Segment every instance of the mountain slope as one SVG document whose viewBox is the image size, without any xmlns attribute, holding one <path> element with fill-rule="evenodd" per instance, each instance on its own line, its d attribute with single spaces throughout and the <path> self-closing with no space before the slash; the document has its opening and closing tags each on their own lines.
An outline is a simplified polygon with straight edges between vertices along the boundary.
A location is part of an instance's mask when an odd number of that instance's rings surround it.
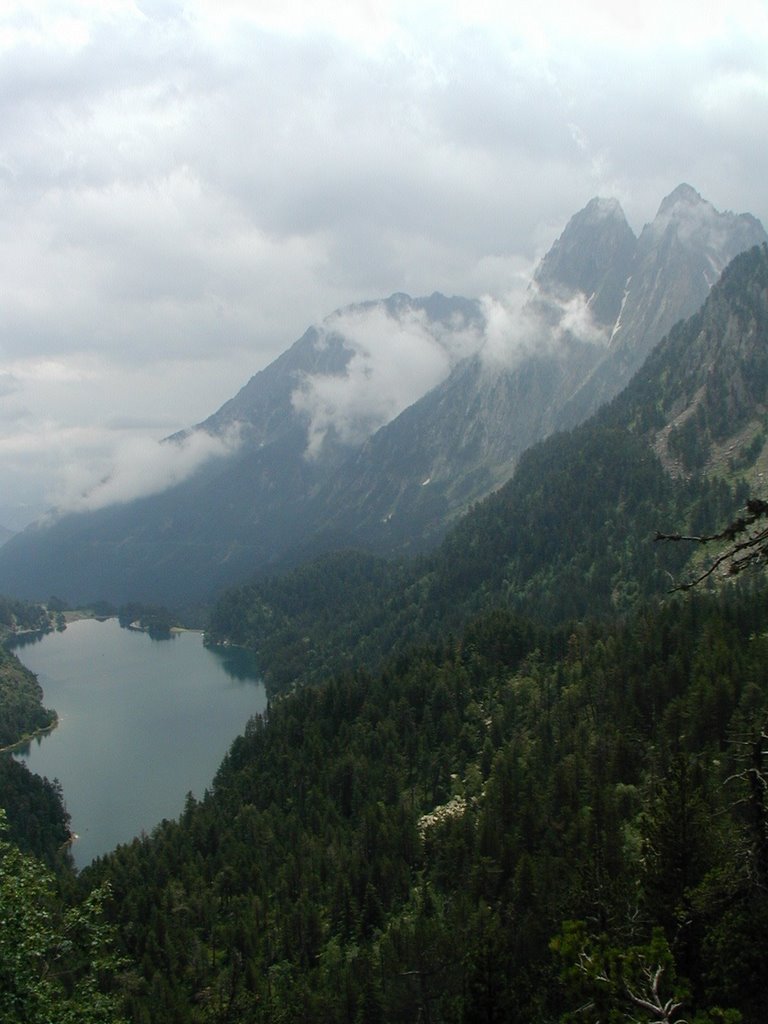
<svg viewBox="0 0 768 1024">
<path fill-rule="evenodd" d="M 591 1005 L 603 1020 L 637 1019 L 637 1007 L 669 1001 L 698 1024 L 765 1021 L 765 949 L 768 942 L 768 815 L 765 804 L 765 713 L 768 697 L 768 592 L 731 590 L 631 609 L 646 581 L 653 587 L 662 576 L 648 532 L 662 515 L 713 515 L 733 497 L 726 487 L 663 465 L 653 448 L 679 416 L 701 407 L 727 411 L 705 421 L 705 466 L 715 472 L 714 452 L 760 414 L 766 398 L 763 370 L 768 343 L 768 248 L 749 250 L 729 266 L 699 314 L 673 330 L 625 391 L 587 424 L 542 442 L 525 454 L 512 481 L 461 522 L 437 553 L 393 577 L 389 564 L 363 555 L 337 557 L 262 589 L 246 611 L 285 630 L 291 589 L 304 620 L 294 639 L 305 666 L 322 640 L 350 670 L 272 702 L 268 717 L 253 719 L 234 744 L 202 802 L 189 797 L 180 816 L 102 859 L 80 877 L 82 887 L 109 882 L 111 913 L 127 963 L 122 993 L 131 1020 L 171 1019 L 186 1024 L 212 1018 L 271 1024 L 275 1021 L 547 1021 L 579 1019 Z M 379 646 L 382 672 L 365 672 L 352 626 L 363 604 L 373 631 L 395 621 L 395 644 Z M 518 603 L 544 617 L 614 610 L 623 614 L 548 630 L 499 605 Z M 414 621 L 424 626 L 415 649 L 404 636 Z"/>
<path fill-rule="evenodd" d="M 33 526 L 4 544 L 0 556 L 0 588 L 21 596 L 63 594 L 73 603 L 101 597 L 117 603 L 132 600 L 178 604 L 207 599 L 218 587 L 251 575 L 301 540 L 307 529 L 307 502 L 317 484 L 393 412 L 387 401 L 380 402 L 373 420 L 367 407 L 358 414 L 354 404 L 339 427 L 327 414 L 353 370 L 364 379 L 367 371 L 366 328 L 384 332 L 391 341 L 421 346 L 423 381 L 447 373 L 461 346 L 474 344 L 481 320 L 477 303 L 435 295 L 421 300 L 402 295 L 337 312 L 318 328 L 313 328 L 205 422 L 165 443 L 182 445 L 194 431 L 239 443 L 230 454 L 210 459 L 190 478 L 162 492 L 124 504 L 70 514 Z M 422 380 L 414 373 L 411 385 L 418 392 Z"/>
<path fill-rule="evenodd" d="M 280 579 L 231 592 L 218 606 L 211 619 L 212 639 L 230 638 L 261 650 L 268 681 L 277 688 L 339 668 L 339 652 L 352 661 L 371 665 L 416 641 L 433 642 L 483 610 L 500 604 L 548 622 L 625 612 L 647 596 L 663 594 L 681 574 L 690 552 L 682 547 L 660 548 L 651 542 L 657 530 L 704 532 L 727 520 L 747 496 L 750 474 L 766 455 L 751 441 L 749 454 L 737 447 L 746 427 L 762 423 L 768 403 L 768 248 L 763 245 L 741 255 L 728 267 L 700 312 L 672 331 L 621 395 L 579 428 L 554 435 L 525 452 L 511 481 L 462 519 L 433 554 L 409 565 L 395 565 L 388 572 L 363 563 L 325 596 L 322 619 L 315 616 L 310 595 L 334 575 L 339 559 L 331 557 Z M 703 472 L 682 473 L 659 455 L 660 445 L 682 418 L 698 415 L 701 408 L 707 417 L 700 439 Z M 743 468 L 736 474 L 716 456 L 725 448 L 741 454 Z M 382 577 L 372 592 L 366 581 L 374 571 Z"/>
</svg>

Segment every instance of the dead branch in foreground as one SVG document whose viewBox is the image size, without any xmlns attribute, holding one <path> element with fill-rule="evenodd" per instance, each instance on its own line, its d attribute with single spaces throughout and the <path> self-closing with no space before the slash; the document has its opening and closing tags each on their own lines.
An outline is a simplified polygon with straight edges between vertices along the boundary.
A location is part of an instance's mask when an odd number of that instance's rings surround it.
<svg viewBox="0 0 768 1024">
<path fill-rule="evenodd" d="M 695 587 L 712 575 L 722 566 L 727 566 L 727 575 L 737 575 L 748 568 L 768 561 L 768 525 L 764 524 L 755 529 L 755 524 L 768 517 L 768 502 L 758 499 L 750 499 L 746 505 L 746 515 L 739 517 L 719 532 L 709 535 L 695 535 L 669 534 L 657 532 L 655 541 L 679 542 L 684 541 L 706 545 L 710 543 L 725 542 L 729 545 L 697 576 L 688 582 L 675 584 L 671 592 L 686 591 Z"/>
</svg>

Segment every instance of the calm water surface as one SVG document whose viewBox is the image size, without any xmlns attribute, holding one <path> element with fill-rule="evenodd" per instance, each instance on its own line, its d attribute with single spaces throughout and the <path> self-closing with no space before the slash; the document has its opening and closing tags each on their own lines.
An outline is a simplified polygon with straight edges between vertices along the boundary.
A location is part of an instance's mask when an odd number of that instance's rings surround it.
<svg viewBox="0 0 768 1024">
<path fill-rule="evenodd" d="M 242 732 L 250 716 L 265 709 L 267 699 L 251 656 L 242 651 L 214 652 L 203 647 L 201 633 L 185 632 L 163 641 L 153 641 L 145 634 L 120 628 L 116 619 L 106 621 L 84 620 L 71 623 L 63 633 L 54 633 L 15 651 L 22 663 L 36 673 L 44 692 L 44 706 L 56 708 L 60 720 L 57 728 L 16 754 L 32 771 L 60 781 L 77 840 L 72 851 L 80 868 L 93 858 L 181 813 L 187 792 L 201 798 L 234 738 Z"/>
</svg>

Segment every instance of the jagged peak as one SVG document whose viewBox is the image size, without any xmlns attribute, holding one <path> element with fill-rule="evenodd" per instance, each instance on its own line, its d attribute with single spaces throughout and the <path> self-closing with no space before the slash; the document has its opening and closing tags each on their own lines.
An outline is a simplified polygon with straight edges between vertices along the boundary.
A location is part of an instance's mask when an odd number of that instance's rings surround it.
<svg viewBox="0 0 768 1024">
<path fill-rule="evenodd" d="M 696 206 L 711 206 L 692 186 L 683 182 L 662 200 L 656 218 L 662 218 L 667 216 L 681 208 L 688 208 Z"/>
<path fill-rule="evenodd" d="M 721 212 L 712 203 L 705 199 L 691 186 L 685 183 L 680 185 L 662 201 L 655 219 L 642 230 L 641 243 L 655 245 L 662 236 L 673 234 L 681 244 L 694 251 L 706 252 L 711 264 L 713 258 L 712 272 L 705 275 L 711 285 L 729 261 L 739 252 L 765 240 L 765 234 L 759 220 L 748 214 L 736 214 L 730 211 Z"/>
<path fill-rule="evenodd" d="M 627 221 L 622 207 L 619 201 L 612 197 L 601 197 L 597 196 L 590 200 L 579 216 L 586 220 L 596 221 L 610 219 L 617 219 L 623 221 Z"/>
</svg>

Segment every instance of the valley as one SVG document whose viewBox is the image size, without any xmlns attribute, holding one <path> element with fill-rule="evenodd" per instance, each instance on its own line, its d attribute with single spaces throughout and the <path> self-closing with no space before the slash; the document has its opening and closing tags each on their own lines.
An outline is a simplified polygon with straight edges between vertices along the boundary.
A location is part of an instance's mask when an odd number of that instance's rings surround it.
<svg viewBox="0 0 768 1024">
<path fill-rule="evenodd" d="M 118 952 L 106 969 L 79 953 L 71 975 L 89 986 L 80 1006 L 104 999 L 104 1020 L 180 1024 L 295 1021 L 570 1024 L 593 1012 L 594 1020 L 761 1024 L 765 1014 L 768 891 L 766 586 L 763 574 L 717 575 L 689 594 L 670 593 L 700 565 L 691 547 L 653 543 L 657 531 L 696 535 L 720 530 L 753 497 L 764 460 L 768 373 L 768 248 L 753 217 L 720 214 L 686 185 L 663 201 L 655 222 L 635 240 L 616 203 L 593 203 L 576 216 L 541 265 L 526 317 L 549 325 L 541 351 L 490 375 L 478 350 L 444 363 L 444 379 L 355 444 L 327 420 L 296 420 L 295 388 L 349 373 L 355 354 L 340 337 L 309 334 L 212 418 L 209 430 L 244 422 L 254 444 L 188 481 L 137 505 L 79 514 L 31 531 L 0 549 L 0 580 L 12 580 L 27 556 L 27 588 L 66 580 L 116 600 L 133 587 L 132 600 L 161 603 L 196 578 L 189 604 L 211 597 L 206 641 L 215 650 L 252 652 L 269 697 L 239 727 L 204 793 L 187 797 L 172 815 L 76 872 L 61 851 L 17 823 L 21 857 L 41 856 L 59 876 L 58 915 L 93 904 L 103 939 L 94 948 Z M 459 299 L 396 297 L 363 310 L 389 320 L 415 316 L 423 331 L 476 330 L 482 310 Z M 648 273 L 656 283 L 642 314 L 625 282 L 653 264 L 658 238 L 677 261 Z M 7 783 L 54 828 L 55 791 L 19 777 Z M 183 679 L 164 725 L 169 735 L 186 703 Z M 737 249 L 719 264 L 708 246 L 725 234 Z M 207 547 L 213 507 L 227 557 Z M 108 700 L 103 732 L 109 757 L 109 724 L 126 682 Z M 222 700 L 205 699 L 199 737 Z M 156 515 L 170 527 L 159 560 Z M 43 644 L 98 625 L 79 621 Z M 723 270 L 700 294 L 703 266 Z M 153 644 L 146 634 L 122 631 L 124 642 Z M 589 307 L 588 331 L 570 315 Z M 633 356 L 622 347 L 633 323 Z M 314 436 L 320 457 L 305 458 Z M 52 574 L 54 543 L 62 575 Z"/>
</svg>

